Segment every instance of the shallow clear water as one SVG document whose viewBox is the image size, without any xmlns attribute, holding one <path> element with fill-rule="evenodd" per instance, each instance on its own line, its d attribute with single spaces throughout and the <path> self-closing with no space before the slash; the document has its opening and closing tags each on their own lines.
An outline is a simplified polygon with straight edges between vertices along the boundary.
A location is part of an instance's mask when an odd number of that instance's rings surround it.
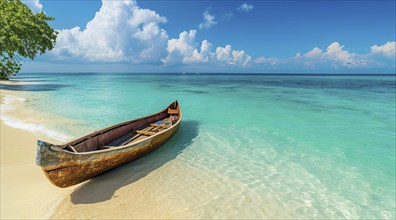
<svg viewBox="0 0 396 220">
<path fill-rule="evenodd" d="M 176 99 L 181 103 L 184 118 L 181 129 L 165 147 L 152 153 L 153 160 L 160 160 L 161 156 L 166 157 L 173 164 L 164 183 L 178 192 L 169 196 L 188 207 L 192 217 L 233 217 L 256 218 L 264 217 L 333 218 L 395 218 L 395 151 L 396 129 L 395 122 L 396 96 L 395 76 L 279 76 L 257 75 L 152 75 L 134 74 L 22 74 L 16 79 L 36 83 L 32 85 L 11 86 L 2 88 L 33 92 L 25 105 L 29 108 L 40 113 L 37 118 L 47 118 L 45 126 L 49 129 L 75 137 L 112 124 L 159 111 Z M 167 157 L 176 149 L 178 154 L 171 158 Z"/>
</svg>

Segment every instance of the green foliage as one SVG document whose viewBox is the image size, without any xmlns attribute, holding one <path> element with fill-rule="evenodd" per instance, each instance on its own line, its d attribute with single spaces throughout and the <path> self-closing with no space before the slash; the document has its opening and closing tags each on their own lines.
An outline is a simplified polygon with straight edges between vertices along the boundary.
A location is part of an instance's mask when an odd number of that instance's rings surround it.
<svg viewBox="0 0 396 220">
<path fill-rule="evenodd" d="M 33 60 L 37 53 L 42 54 L 49 50 L 53 49 L 58 32 L 51 28 L 47 23 L 47 21 L 51 21 L 55 18 L 46 15 L 44 12 L 34 14 L 28 7 L 19 0 L 0 0 L 0 79 L 8 79 L 8 76 L 15 74 L 20 71 L 23 58 L 29 58 Z"/>
</svg>

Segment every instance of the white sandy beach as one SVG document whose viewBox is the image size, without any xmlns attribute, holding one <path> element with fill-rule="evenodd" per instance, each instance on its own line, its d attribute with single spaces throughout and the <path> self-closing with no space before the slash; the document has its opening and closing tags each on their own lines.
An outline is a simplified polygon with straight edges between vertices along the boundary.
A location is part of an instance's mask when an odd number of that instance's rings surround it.
<svg viewBox="0 0 396 220">
<path fill-rule="evenodd" d="M 70 192 L 73 188 L 62 190 L 52 185 L 46 178 L 42 171 L 35 163 L 36 148 L 35 144 L 37 140 L 45 136 L 41 134 L 34 134 L 25 130 L 14 128 L 5 124 L 3 120 L 1 122 L 1 148 L 0 146 L 1 154 L 1 219 L 21 219 L 46 218 L 50 217 L 53 211 L 62 198 Z M 19 96 L 18 92 L 10 91 L 0 90 L 2 103 L 2 107 L 4 107 L 3 98 L 7 95 L 14 95 Z M 22 109 L 13 109 L 14 115 L 18 115 Z M 2 119 L 4 115 L 4 109 L 2 109 Z M 57 140 L 50 140 L 56 142 Z"/>
<path fill-rule="evenodd" d="M 66 189 L 60 189 L 52 185 L 46 178 L 39 167 L 35 163 L 35 156 L 36 152 L 35 145 L 38 136 L 23 130 L 10 127 L 1 122 L 1 219 L 40 219 L 50 217 L 52 213 L 63 197 L 69 193 L 74 188 Z"/>
</svg>

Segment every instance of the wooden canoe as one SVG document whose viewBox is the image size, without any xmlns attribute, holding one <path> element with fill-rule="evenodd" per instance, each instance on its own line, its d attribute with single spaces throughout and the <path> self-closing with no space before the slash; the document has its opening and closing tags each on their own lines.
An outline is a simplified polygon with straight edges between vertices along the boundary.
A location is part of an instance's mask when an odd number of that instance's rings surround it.
<svg viewBox="0 0 396 220">
<path fill-rule="evenodd" d="M 161 112 L 137 119 L 128 121 L 111 126 L 87 135 L 62 145 L 55 145 L 39 140 L 38 143 L 36 162 L 42 169 L 49 180 L 55 185 L 59 187 L 68 187 L 80 183 L 108 170 L 129 162 L 142 156 L 154 150 L 163 144 L 175 134 L 180 125 L 182 119 L 182 115 L 179 104 L 176 100 Z"/>
</svg>

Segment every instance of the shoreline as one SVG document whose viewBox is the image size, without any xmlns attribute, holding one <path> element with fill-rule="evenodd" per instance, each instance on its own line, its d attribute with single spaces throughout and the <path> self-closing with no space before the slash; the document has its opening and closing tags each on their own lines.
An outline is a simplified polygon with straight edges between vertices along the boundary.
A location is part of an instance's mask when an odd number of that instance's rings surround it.
<svg viewBox="0 0 396 220">
<path fill-rule="evenodd" d="M 149 186 L 157 184 L 152 174 L 152 164 L 140 163 L 134 165 L 128 164 L 80 184 L 67 188 L 59 188 L 51 184 L 35 161 L 36 153 L 36 141 L 41 139 L 57 144 L 72 138 L 65 135 L 62 140 L 62 133 L 51 131 L 45 127 L 45 121 L 40 113 L 25 108 L 24 104 L 35 92 L 15 91 L 0 89 L 1 108 L 0 127 L 1 140 L 0 144 L 1 158 L 1 203 L 0 210 L 2 219 L 49 219 L 104 218 L 138 218 L 142 219 L 175 218 L 183 219 L 186 213 L 181 214 L 179 206 L 175 205 L 170 201 L 164 201 L 158 198 L 166 199 L 165 195 L 158 197 L 157 192 L 151 190 Z M 26 83 L 13 81 L 5 82 L 0 83 L 17 85 Z M 158 170 L 153 172 L 158 174 Z"/>
<path fill-rule="evenodd" d="M 1 219 L 47 219 L 54 213 L 51 213 L 64 198 L 68 194 L 72 191 L 74 187 L 63 189 L 58 188 L 50 183 L 41 170 L 35 163 L 35 157 L 36 153 L 35 142 L 40 136 L 21 129 L 11 127 L 5 124 L 1 121 L 1 182 Z"/>
<path fill-rule="evenodd" d="M 50 183 L 41 170 L 35 163 L 36 149 L 35 144 L 37 140 L 43 138 L 55 142 L 60 142 L 39 131 L 35 132 L 28 129 L 23 129 L 23 124 L 12 119 L 18 119 L 18 115 L 26 113 L 19 103 L 6 103 L 12 101 L 5 98 L 11 96 L 20 99 L 18 101 L 23 102 L 22 98 L 26 94 L 18 91 L 11 91 L 0 89 L 1 99 L 1 120 L 0 129 L 1 140 L 0 144 L 1 158 L 1 219 L 48 219 L 52 214 L 56 207 L 73 188 L 63 189 L 58 188 Z M 18 82 L 3 82 L 2 80 L 1 84 L 21 84 Z"/>
<path fill-rule="evenodd" d="M 17 128 L 28 132 L 36 135 L 41 138 L 47 139 L 51 141 L 56 144 L 67 141 L 72 139 L 73 137 L 64 133 L 50 129 L 45 125 L 50 121 L 59 120 L 59 117 L 53 117 L 49 115 L 42 115 L 42 113 L 33 110 L 29 108 L 25 105 L 33 100 L 29 97 L 34 97 L 35 92 L 18 91 L 8 90 L 3 89 L 0 87 L 0 95 L 1 107 L 0 105 L 1 115 L 0 120 L 6 125 L 13 128 Z M 1 81 L 0 86 L 4 85 L 30 85 L 35 83 L 28 83 L 24 82 L 12 81 L 7 82 Z"/>
</svg>

